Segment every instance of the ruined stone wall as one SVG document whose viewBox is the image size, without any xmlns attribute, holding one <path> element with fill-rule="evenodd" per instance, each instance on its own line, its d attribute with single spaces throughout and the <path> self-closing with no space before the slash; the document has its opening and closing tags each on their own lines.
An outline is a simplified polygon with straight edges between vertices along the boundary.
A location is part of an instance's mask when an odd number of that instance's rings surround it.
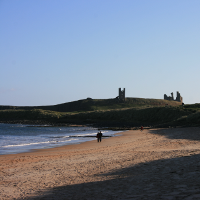
<svg viewBox="0 0 200 200">
<path fill-rule="evenodd" d="M 174 100 L 173 93 L 172 91 L 171 96 L 166 96 L 168 95 L 164 94 L 164 100 L 169 100 L 177 101 L 182 103 L 183 101 L 183 99 L 178 91 L 177 92 L 177 96 L 175 100 Z"/>
</svg>

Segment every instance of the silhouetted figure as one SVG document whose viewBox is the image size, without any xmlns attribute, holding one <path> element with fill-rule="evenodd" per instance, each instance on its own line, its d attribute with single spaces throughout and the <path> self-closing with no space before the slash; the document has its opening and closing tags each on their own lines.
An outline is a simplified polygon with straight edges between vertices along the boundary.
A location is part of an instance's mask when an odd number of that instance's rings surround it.
<svg viewBox="0 0 200 200">
<path fill-rule="evenodd" d="M 101 130 L 99 133 L 98 131 L 96 138 L 97 136 L 97 141 L 100 142 L 101 142 L 102 135 Z"/>
<path fill-rule="evenodd" d="M 143 126 L 141 126 L 141 131 L 143 131 Z"/>
</svg>

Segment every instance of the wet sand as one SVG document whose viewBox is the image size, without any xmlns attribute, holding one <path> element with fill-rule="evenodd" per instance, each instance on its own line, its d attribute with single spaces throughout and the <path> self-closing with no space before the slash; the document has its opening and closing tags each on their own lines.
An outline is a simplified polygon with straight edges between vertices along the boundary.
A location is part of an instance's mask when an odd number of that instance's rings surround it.
<svg viewBox="0 0 200 200">
<path fill-rule="evenodd" d="M 0 199 L 92 199 L 168 199 L 200 199 L 200 128 L 194 128 L 156 129 L 140 131 L 138 130 L 123 132 L 122 136 L 103 139 L 101 143 L 94 141 L 86 142 L 81 144 L 64 146 L 63 147 L 33 151 L 34 152 L 0 156 Z"/>
</svg>

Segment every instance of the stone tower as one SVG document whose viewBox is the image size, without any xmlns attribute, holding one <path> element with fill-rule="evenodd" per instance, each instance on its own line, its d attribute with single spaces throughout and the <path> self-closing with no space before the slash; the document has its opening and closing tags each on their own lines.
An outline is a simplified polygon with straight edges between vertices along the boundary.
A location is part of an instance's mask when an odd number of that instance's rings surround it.
<svg viewBox="0 0 200 200">
<path fill-rule="evenodd" d="M 172 100 L 174 100 L 173 91 L 171 94 Z"/>
<path fill-rule="evenodd" d="M 183 102 L 183 99 L 178 91 L 177 90 L 177 94 L 176 101 Z"/>
<path fill-rule="evenodd" d="M 125 102 L 125 87 L 122 91 L 120 87 L 119 89 L 119 99 L 121 102 Z"/>
</svg>

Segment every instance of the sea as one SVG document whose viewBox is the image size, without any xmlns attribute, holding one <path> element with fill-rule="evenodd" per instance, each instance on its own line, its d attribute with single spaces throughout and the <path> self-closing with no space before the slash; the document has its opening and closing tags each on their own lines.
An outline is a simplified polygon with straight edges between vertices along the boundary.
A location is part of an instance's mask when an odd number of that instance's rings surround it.
<svg viewBox="0 0 200 200">
<path fill-rule="evenodd" d="M 14 154 L 32 151 L 32 150 L 37 149 L 43 149 L 57 147 L 65 145 L 77 144 L 88 141 L 96 140 L 96 135 L 99 130 L 97 128 L 89 127 L 56 127 L 44 125 L 42 126 L 38 126 L 18 124 L 6 124 L 0 123 L 0 155 L 9 154 Z M 107 136 L 104 139 L 115 136 L 113 135 L 122 131 L 102 130 L 103 136 Z"/>
</svg>

